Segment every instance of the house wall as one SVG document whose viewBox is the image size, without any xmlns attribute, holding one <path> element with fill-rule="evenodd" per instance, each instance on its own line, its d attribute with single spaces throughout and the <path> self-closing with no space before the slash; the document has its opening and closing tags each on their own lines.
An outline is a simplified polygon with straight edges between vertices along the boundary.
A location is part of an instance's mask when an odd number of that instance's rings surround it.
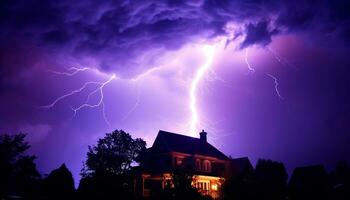
<svg viewBox="0 0 350 200">
<path fill-rule="evenodd" d="M 168 183 L 172 180 L 171 172 L 178 170 L 185 170 L 193 174 L 193 180 L 192 185 L 197 188 L 199 192 L 205 195 L 209 195 L 215 198 L 219 198 L 219 191 L 221 186 L 227 175 L 230 168 L 229 165 L 229 161 L 217 159 L 217 158 L 199 155 L 195 155 L 187 154 L 176 152 L 170 152 L 172 153 L 164 154 L 153 155 L 149 159 L 148 163 L 146 164 L 149 169 L 153 169 L 153 173 L 152 171 L 142 174 L 142 181 L 140 181 L 141 185 L 140 185 L 143 197 L 149 197 L 153 191 L 156 193 L 165 188 Z M 156 169 L 159 169 L 158 173 L 155 173 Z"/>
</svg>

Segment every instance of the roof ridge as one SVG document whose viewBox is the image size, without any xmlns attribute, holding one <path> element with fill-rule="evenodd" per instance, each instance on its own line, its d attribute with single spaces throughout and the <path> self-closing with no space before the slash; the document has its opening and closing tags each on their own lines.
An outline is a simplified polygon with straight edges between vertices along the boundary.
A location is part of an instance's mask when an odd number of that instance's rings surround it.
<svg viewBox="0 0 350 200">
<path fill-rule="evenodd" d="M 158 135 L 160 133 L 171 134 L 184 137 L 195 139 L 198 139 L 199 141 L 200 138 L 189 136 L 182 134 L 172 132 L 161 130 L 159 130 Z"/>
<path fill-rule="evenodd" d="M 193 153 L 197 153 L 197 154 L 217 157 L 228 160 L 229 158 L 222 152 L 214 146 L 208 142 L 204 142 L 199 138 L 197 138 L 189 136 L 176 133 L 174 133 L 162 130 L 159 130 L 158 135 L 157 137 L 168 151 L 175 151 Z"/>
</svg>

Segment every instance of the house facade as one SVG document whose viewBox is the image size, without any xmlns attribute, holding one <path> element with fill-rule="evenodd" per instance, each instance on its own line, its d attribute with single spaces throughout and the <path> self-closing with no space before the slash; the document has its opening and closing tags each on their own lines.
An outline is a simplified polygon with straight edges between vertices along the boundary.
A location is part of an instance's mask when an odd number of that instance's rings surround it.
<svg viewBox="0 0 350 200">
<path fill-rule="evenodd" d="M 231 165 L 233 161 L 213 146 L 207 142 L 207 133 L 202 131 L 199 138 L 196 138 L 160 130 L 156 138 L 152 147 L 148 149 L 140 165 L 138 180 L 135 184 L 135 188 L 143 197 L 147 197 L 154 193 L 159 192 L 166 187 L 172 179 L 172 173 L 179 170 L 189 172 L 193 175 L 192 180 L 192 186 L 198 189 L 199 192 L 203 194 L 212 196 L 214 199 L 219 197 L 219 191 L 221 186 L 225 179 L 231 176 L 232 169 Z"/>
</svg>

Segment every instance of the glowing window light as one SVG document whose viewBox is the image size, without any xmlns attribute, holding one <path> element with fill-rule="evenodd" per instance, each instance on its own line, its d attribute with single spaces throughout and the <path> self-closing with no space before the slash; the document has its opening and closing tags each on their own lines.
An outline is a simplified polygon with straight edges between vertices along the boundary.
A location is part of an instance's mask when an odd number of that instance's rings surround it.
<svg viewBox="0 0 350 200">
<path fill-rule="evenodd" d="M 211 184 L 211 189 L 215 191 L 219 190 L 218 189 L 218 185 L 214 183 L 215 184 Z"/>
</svg>

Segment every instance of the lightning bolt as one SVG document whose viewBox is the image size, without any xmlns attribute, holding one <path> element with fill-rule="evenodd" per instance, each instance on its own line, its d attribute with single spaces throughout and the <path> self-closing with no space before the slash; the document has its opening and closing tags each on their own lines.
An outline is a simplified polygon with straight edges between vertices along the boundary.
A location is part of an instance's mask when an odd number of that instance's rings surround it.
<svg viewBox="0 0 350 200">
<path fill-rule="evenodd" d="M 151 68 L 143 73 L 139 75 L 134 78 L 130 79 L 131 82 L 135 82 L 137 85 L 137 93 L 136 100 L 134 104 L 129 110 L 123 118 L 122 121 L 124 121 L 136 110 L 139 105 L 141 101 L 141 96 L 140 81 L 141 81 L 146 77 L 158 70 L 161 68 L 158 66 L 159 67 L 155 67 Z"/>
<path fill-rule="evenodd" d="M 245 61 L 248 69 L 251 73 L 255 73 L 255 69 L 251 66 L 249 61 L 248 58 L 248 49 L 245 49 Z"/>
<path fill-rule="evenodd" d="M 204 53 L 204 62 L 196 71 L 193 78 L 190 83 L 189 90 L 189 109 L 191 114 L 190 119 L 190 134 L 195 136 L 198 131 L 200 123 L 200 119 L 197 104 L 197 93 L 200 83 L 208 72 L 211 72 L 213 80 L 219 80 L 223 82 L 225 81 L 214 72 L 211 68 L 214 58 L 216 50 L 215 45 L 203 45 L 201 47 Z M 101 108 L 103 118 L 106 124 L 110 127 L 110 123 L 106 116 L 104 98 L 104 88 L 114 80 L 117 79 L 117 75 L 113 74 L 105 81 L 90 81 L 86 82 L 79 88 L 71 91 L 57 98 L 51 103 L 41 107 L 46 108 L 51 108 L 64 99 L 71 97 L 87 89 L 87 87 L 92 85 L 95 87 L 93 91 L 89 92 L 84 103 L 76 107 L 72 107 L 73 117 L 75 117 L 80 110 L 88 108 Z M 140 81 L 151 74 L 162 67 L 154 67 L 131 79 L 126 79 L 126 81 L 135 82 L 137 83 L 137 94 L 135 103 L 126 114 L 123 119 L 124 120 L 136 110 L 141 100 L 141 92 L 139 86 Z M 105 73 L 101 72 L 94 68 L 83 67 L 85 68 L 70 67 L 66 72 L 48 71 L 54 74 L 64 76 L 71 77 L 85 71 L 90 70 L 106 75 Z M 282 100 L 284 99 L 279 92 L 279 86 L 278 79 L 274 76 L 270 74 L 265 75 L 273 79 L 275 84 L 274 88 L 278 97 Z M 244 59 L 250 73 L 254 73 L 256 72 L 252 65 L 250 64 L 248 54 L 248 49 L 245 49 Z M 90 103 L 91 97 L 98 94 L 99 97 L 96 103 Z M 276 58 L 282 61 L 278 55 L 279 54 L 274 54 Z"/>
<path fill-rule="evenodd" d="M 137 88 L 137 93 L 136 100 L 134 104 L 131 108 L 126 114 L 123 118 L 122 121 L 125 121 L 137 108 L 138 107 L 141 100 L 140 101 L 141 97 L 141 93 L 139 85 Z"/>
<path fill-rule="evenodd" d="M 284 98 L 282 97 L 278 88 L 279 85 L 278 80 L 275 76 L 272 75 L 267 73 L 266 75 L 274 80 L 275 86 L 274 84 L 275 91 L 280 100 L 284 100 Z"/>
<path fill-rule="evenodd" d="M 104 120 L 109 127 L 110 127 L 110 123 L 107 118 L 106 115 L 105 111 L 104 98 L 103 88 L 113 80 L 116 79 L 116 75 L 114 73 L 107 81 L 103 82 L 100 83 L 99 87 L 98 87 L 93 91 L 90 93 L 89 93 L 87 98 L 86 103 L 83 104 L 75 108 L 72 108 L 72 109 L 74 113 L 73 117 L 77 115 L 75 114 L 80 110 L 84 108 L 92 108 L 101 107 L 102 113 Z M 100 97 L 97 103 L 93 104 L 88 103 L 90 99 L 90 97 L 96 93 L 98 92 L 100 93 Z"/>
<path fill-rule="evenodd" d="M 73 112 L 73 117 L 75 117 L 79 111 L 85 108 L 101 108 L 103 118 L 106 124 L 110 127 L 110 123 L 106 115 L 105 108 L 104 97 L 104 93 L 103 91 L 104 87 L 117 78 L 116 74 L 109 75 L 109 79 L 103 82 L 94 81 L 90 81 L 86 82 L 79 88 L 71 91 L 57 98 L 51 103 L 47 105 L 41 106 L 41 108 L 46 108 L 48 109 L 53 107 L 62 100 L 75 95 L 87 89 L 88 86 L 93 85 L 96 87 L 93 91 L 88 94 L 84 103 L 76 107 L 71 108 Z M 140 102 L 140 95 L 139 81 L 152 73 L 161 67 L 154 67 L 139 75 L 134 78 L 127 80 L 129 81 L 137 83 L 137 98 L 135 103 L 132 107 L 127 113 L 123 119 L 124 120 L 137 108 Z M 48 72 L 58 75 L 69 77 L 72 77 L 76 75 L 81 72 L 84 72 L 88 70 L 98 72 L 104 74 L 96 69 L 86 67 L 82 68 L 72 67 L 66 70 L 66 72 L 62 72 L 50 70 Z M 90 103 L 91 97 L 97 94 L 99 92 L 99 98 L 96 103 Z"/>
<path fill-rule="evenodd" d="M 280 55 L 273 49 L 271 47 L 267 47 L 267 49 L 274 57 L 281 65 L 287 66 L 295 70 L 298 70 L 298 68 L 294 65 L 288 61 L 289 60 Z"/>
<path fill-rule="evenodd" d="M 73 76 L 79 73 L 79 72 L 88 71 L 86 70 L 91 70 L 91 68 L 86 67 L 82 68 L 72 67 L 68 69 L 67 68 L 67 72 L 61 72 L 49 70 L 47 71 L 57 75 L 69 76 Z"/>
<path fill-rule="evenodd" d="M 57 103 L 64 99 L 72 96 L 81 92 L 86 89 L 89 85 L 94 85 L 97 87 L 93 91 L 89 93 L 84 104 L 74 108 L 71 108 L 73 112 L 73 117 L 75 117 L 78 111 L 79 111 L 84 108 L 92 108 L 101 107 L 103 119 L 108 126 L 110 126 L 110 122 L 108 120 L 105 112 L 104 95 L 103 88 L 113 80 L 116 79 L 116 75 L 112 74 L 107 81 L 103 82 L 91 81 L 86 82 L 79 88 L 71 91 L 57 98 L 50 104 L 43 106 L 40 107 L 45 108 L 50 108 L 54 107 Z M 94 69 L 88 68 L 79 68 L 73 67 L 68 69 L 68 72 L 63 72 L 53 71 L 49 70 L 49 72 L 54 73 L 53 74 L 65 76 L 69 77 L 77 75 L 78 73 Z M 90 102 L 90 98 L 98 92 L 99 92 L 100 95 L 98 101 L 94 104 L 88 102 Z"/>
<path fill-rule="evenodd" d="M 209 69 L 213 62 L 215 50 L 213 46 L 211 46 L 207 45 L 203 47 L 203 49 L 206 59 L 205 63 L 199 67 L 191 83 L 189 93 L 190 98 L 189 107 L 191 112 L 190 133 L 191 134 L 195 136 L 198 130 L 197 128 L 199 121 L 199 116 L 196 104 L 197 104 L 197 99 L 196 95 L 198 87 L 198 85 L 200 81 L 204 75 Z"/>
<path fill-rule="evenodd" d="M 280 100 L 284 100 L 284 99 L 280 93 L 279 88 L 278 89 L 279 84 L 278 79 L 274 76 L 268 73 L 266 74 L 269 78 L 273 79 L 275 84 L 274 87 L 276 94 Z M 245 53 L 245 61 L 247 65 L 247 67 L 250 71 L 250 72 L 254 73 L 255 71 L 255 70 L 250 64 L 248 57 L 248 51 L 246 48 Z M 276 57 L 276 59 L 278 58 L 279 60 L 279 57 Z M 269 46 L 268 48 L 270 49 Z"/>
</svg>

